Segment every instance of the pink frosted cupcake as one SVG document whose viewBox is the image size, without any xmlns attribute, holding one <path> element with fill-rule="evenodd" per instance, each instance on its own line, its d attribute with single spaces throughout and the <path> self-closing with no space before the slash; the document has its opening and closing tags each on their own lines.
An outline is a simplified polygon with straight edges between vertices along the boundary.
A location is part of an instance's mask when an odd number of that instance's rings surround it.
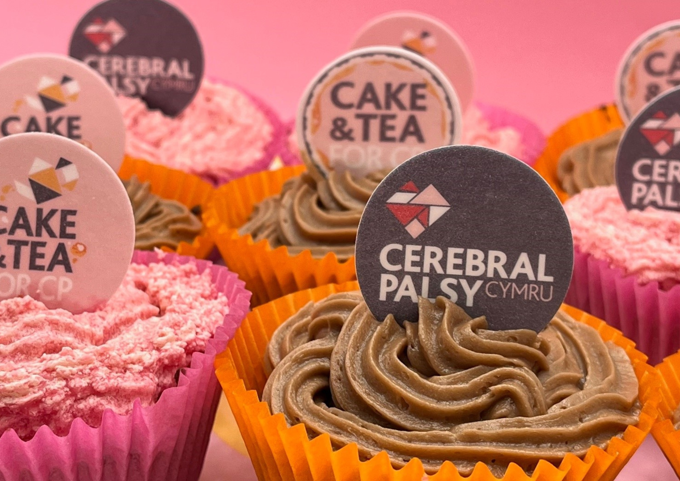
<svg viewBox="0 0 680 481">
<path fill-rule="evenodd" d="M 146 105 L 137 98 L 119 97 L 119 103 L 123 111 L 127 131 L 126 152 L 129 156 L 146 160 L 202 177 L 216 184 L 220 184 L 247 174 L 267 169 L 275 155 L 281 150 L 284 128 L 275 112 L 263 102 L 239 88 L 225 83 L 204 80 L 193 101 L 181 114 L 174 118 L 167 117 L 160 111 L 147 109 Z"/>
<path fill-rule="evenodd" d="M 565 303 L 573 305 L 607 321 L 637 343 L 639 348 L 649 356 L 652 365 L 680 349 L 680 213 L 649 208 L 644 211 L 627 211 L 621 201 L 616 186 L 587 189 L 568 200 L 564 205 L 574 235 L 575 257 L 573 278 Z"/>
<path fill-rule="evenodd" d="M 94 312 L 75 315 L 60 309 L 51 310 L 29 297 L 0 301 L 0 479 L 84 479 L 195 480 L 199 476 L 219 394 L 212 366 L 215 353 L 223 350 L 248 310 L 250 296 L 236 276 L 224 268 L 186 257 L 137 251 L 120 287 L 109 301 Z"/>
<path fill-rule="evenodd" d="M 473 104 L 465 111 L 463 119 L 463 136 L 460 143 L 488 147 L 504 152 L 532 165 L 541 153 L 545 145 L 545 137 L 539 128 L 531 121 L 504 109 L 480 103 Z M 285 148 L 281 154 L 284 165 L 295 165 L 301 163 L 296 135 L 294 121 L 290 121 L 287 126 L 288 130 L 285 143 Z"/>
</svg>

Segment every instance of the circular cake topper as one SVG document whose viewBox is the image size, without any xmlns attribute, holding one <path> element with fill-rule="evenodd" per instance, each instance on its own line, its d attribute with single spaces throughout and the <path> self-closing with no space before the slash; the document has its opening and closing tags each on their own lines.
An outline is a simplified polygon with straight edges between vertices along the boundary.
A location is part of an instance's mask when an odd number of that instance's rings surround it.
<svg viewBox="0 0 680 481">
<path fill-rule="evenodd" d="M 418 298 L 448 297 L 473 317 L 486 316 L 491 330 L 528 328 L 539 332 L 548 324 L 560 307 L 569 286 L 573 265 L 573 244 L 569 222 L 557 196 L 545 181 L 531 167 L 508 155 L 488 148 L 472 146 L 448 146 L 419 154 L 399 166 L 385 177 L 370 197 L 359 224 L 356 243 L 356 270 L 361 292 L 371 312 L 380 322 L 391 313 L 398 322 L 418 320 Z"/>
<path fill-rule="evenodd" d="M 300 102 L 296 124 L 297 134 L 302 156 L 310 172 L 323 176 L 331 169 L 341 171 L 349 170 L 359 176 L 386 168 L 392 168 L 416 154 L 429 149 L 455 143 L 460 138 L 462 125 L 459 103 L 455 92 L 446 78 L 434 64 L 419 55 L 395 47 L 375 47 L 356 50 L 342 56 L 323 69 L 309 85 Z"/>
<path fill-rule="evenodd" d="M 32 132 L 45 132 L 67 137 L 84 145 L 98 154 L 117 171 L 123 161 L 125 146 L 125 126 L 122 113 L 111 89 L 102 78 L 83 63 L 66 56 L 47 54 L 20 57 L 0 66 L 0 132 L 2 137 L 17 133 Z"/>
<path fill-rule="evenodd" d="M 641 110 L 625 130 L 618 148 L 616 160 L 616 182 L 622 202 L 628 210 L 643 210 L 648 207 L 676 211 L 680 211 L 680 86 L 659 96 Z"/>
<path fill-rule="evenodd" d="M 623 120 L 627 123 L 649 102 L 662 93 L 680 84 L 680 21 L 676 20 L 656 26 L 643 34 L 631 45 L 622 60 L 617 73 L 615 89 L 617 106 Z"/>
<path fill-rule="evenodd" d="M 0 140 L 0 176 L 3 180 L 0 186 L 0 300 L 29 295 L 50 308 L 62 308 L 74 313 L 90 310 L 107 301 L 120 285 L 128 269 L 134 249 L 135 227 L 132 208 L 125 189 L 114 171 L 99 156 L 80 144 L 63 137 L 42 133 L 11 135 Z"/>
<path fill-rule="evenodd" d="M 200 86 L 204 68 L 203 50 L 196 30 L 189 20 L 176 8 L 161 0 L 107 0 L 97 5 L 87 12 L 76 27 L 71 39 L 69 54 L 79 59 L 98 72 L 109 82 L 117 94 L 133 97 L 141 97 L 150 109 L 159 109 L 169 116 L 176 116 L 191 102 Z"/>
<path fill-rule="evenodd" d="M 462 40 L 444 23 L 435 18 L 423 14 L 412 12 L 393 12 L 374 19 L 363 27 L 355 38 L 352 44 L 352 49 L 383 45 L 400 47 L 423 56 L 438 66 L 447 77 L 455 89 L 463 111 L 467 109 L 473 99 L 474 87 L 474 68 L 471 55 Z"/>
</svg>

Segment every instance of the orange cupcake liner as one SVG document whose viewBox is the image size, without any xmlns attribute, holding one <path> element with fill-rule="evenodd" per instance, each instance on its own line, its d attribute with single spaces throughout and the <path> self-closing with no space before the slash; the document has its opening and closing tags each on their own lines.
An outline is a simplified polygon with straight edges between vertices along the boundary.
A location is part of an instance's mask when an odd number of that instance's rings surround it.
<svg viewBox="0 0 680 481">
<path fill-rule="evenodd" d="M 259 400 L 266 381 L 263 359 L 268 342 L 279 325 L 309 302 L 321 300 L 334 293 L 359 289 L 356 281 L 340 285 L 328 285 L 291 294 L 256 308 L 249 313 L 225 351 L 217 356 L 215 363 L 217 376 L 228 400 L 259 479 L 283 481 L 432 481 L 457 480 L 492 481 L 496 479 L 485 464 L 479 462 L 469 477 L 461 476 L 452 463 L 446 461 L 435 475 L 426 476 L 421 460 L 415 458 L 399 471 L 393 468 L 387 454 L 383 452 L 366 461 L 361 461 L 356 443 L 333 451 L 329 436 L 324 434 L 310 441 L 303 424 L 288 426 L 282 414 L 272 415 L 267 404 Z M 546 481 L 613 480 L 641 444 L 658 417 L 658 405 L 662 402 L 660 388 L 661 383 L 657 371 L 646 363 L 646 356 L 634 348 L 634 343 L 602 321 L 572 307 L 563 305 L 563 309 L 577 320 L 595 328 L 605 340 L 611 341 L 625 349 L 631 361 L 640 384 L 640 397 L 642 408 L 638 424 L 627 428 L 621 437 L 612 438 L 605 451 L 593 445 L 582 459 L 569 453 L 558 467 L 542 459 L 530 476 L 515 464 L 511 464 L 502 479 L 507 481 L 522 480 Z"/>
<path fill-rule="evenodd" d="M 549 184 L 557 194 L 561 202 L 565 202 L 570 196 L 561 187 L 557 174 L 557 169 L 560 157 L 567 149 L 583 142 L 595 139 L 611 131 L 624 126 L 623 122 L 615 105 L 609 104 L 587 112 L 569 120 L 561 126 L 548 137 L 545 149 L 535 163 L 534 168 Z"/>
<path fill-rule="evenodd" d="M 203 213 L 207 210 L 209 201 L 213 198 L 214 190 L 212 185 L 198 177 L 179 170 L 171 169 L 159 164 L 154 164 L 140 159 L 136 159 L 126 156 L 120 168 L 118 175 L 123 180 L 129 180 L 134 174 L 142 182 L 149 182 L 151 186 L 151 192 L 164 199 L 177 201 L 189 208 L 200 205 Z M 167 252 L 173 252 L 185 256 L 190 256 L 201 259 L 207 259 L 214 247 L 214 243 L 208 232 L 204 218 L 202 233 L 196 237 L 192 243 L 181 242 L 176 251 L 165 247 L 161 249 Z"/>
<path fill-rule="evenodd" d="M 660 420 L 652 429 L 653 436 L 678 476 L 680 478 L 680 430 L 675 429 L 673 421 L 675 411 L 680 405 L 680 352 L 666 358 L 656 367 L 661 377 L 663 399 L 659 406 L 660 416 Z"/>
<path fill-rule="evenodd" d="M 301 175 L 305 170 L 304 166 L 295 166 L 253 174 L 235 180 L 218 188 L 213 199 L 204 215 L 204 220 L 227 266 L 246 282 L 246 288 L 253 293 L 252 305 L 259 305 L 288 294 L 313 287 L 334 283 L 341 283 L 356 279 L 354 257 L 341 263 L 333 252 L 321 258 L 314 258 L 309 250 L 293 256 L 284 245 L 273 249 L 266 239 L 255 243 L 251 235 L 240 235 L 237 230 L 246 223 L 256 204 L 273 195 L 280 193 L 285 182 L 290 178 Z"/>
</svg>

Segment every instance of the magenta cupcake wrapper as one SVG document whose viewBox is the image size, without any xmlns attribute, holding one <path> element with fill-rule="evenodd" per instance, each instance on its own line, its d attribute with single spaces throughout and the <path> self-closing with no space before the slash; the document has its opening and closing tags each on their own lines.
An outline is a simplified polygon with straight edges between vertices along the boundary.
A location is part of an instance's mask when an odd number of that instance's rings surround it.
<svg viewBox="0 0 680 481">
<path fill-rule="evenodd" d="M 109 410 L 105 411 L 100 427 L 92 428 L 79 419 L 74 421 L 68 434 L 62 437 L 57 436 L 46 426 L 41 427 L 30 441 L 22 441 L 13 430 L 0 435 L 0 481 L 54 481 L 58 480 L 109 481 L 160 481 L 197 480 L 201 470 L 221 389 L 215 376 L 213 363 L 216 354 L 224 350 L 249 309 L 250 294 L 235 274 L 222 267 L 213 265 L 209 262 L 171 254 L 136 251 L 131 262 L 145 264 L 156 262 L 187 264 L 194 261 L 200 272 L 210 268 L 215 286 L 228 297 L 230 304 L 229 312 L 208 343 L 205 353 L 194 353 L 190 366 L 182 370 L 176 387 L 165 390 L 155 404 L 144 408 L 136 400 L 130 414 L 120 416 Z"/>
<path fill-rule="evenodd" d="M 546 137 L 538 126 L 530 120 L 520 115 L 500 107 L 490 105 L 478 102 L 474 103 L 480 110 L 492 129 L 510 127 L 518 131 L 521 135 L 523 150 L 523 154 L 521 160 L 533 167 L 533 165 L 544 149 L 546 144 Z"/>
<path fill-rule="evenodd" d="M 233 83 L 214 78 L 210 78 L 211 81 L 237 89 L 246 96 L 264 113 L 273 128 L 271 141 L 266 146 L 264 156 L 245 168 L 234 172 L 229 176 L 203 176 L 204 179 L 217 186 L 224 184 L 232 180 L 254 173 L 267 170 L 276 156 L 281 154 L 286 144 L 286 127 L 274 109 L 261 99 L 238 85 Z"/>
<path fill-rule="evenodd" d="M 668 290 L 661 290 L 657 281 L 643 285 L 639 284 L 633 275 L 624 275 L 621 269 L 609 267 L 609 263 L 575 249 L 574 256 L 574 269 L 571 284 L 564 302 L 602 319 L 612 326 L 622 331 L 624 336 L 636 342 L 637 348 L 649 356 L 649 363 L 656 366 L 663 358 L 680 350 L 680 284 Z"/>
<path fill-rule="evenodd" d="M 545 147 L 546 143 L 545 135 L 537 125 L 525 117 L 502 108 L 478 102 L 475 102 L 475 106 L 480 109 L 484 117 L 489 123 L 492 130 L 509 127 L 519 132 L 522 140 L 523 154 L 521 160 L 532 167 L 533 165 Z M 298 153 L 291 150 L 288 138 L 295 126 L 295 120 L 293 119 L 285 123 L 285 132 L 283 138 L 283 149 L 279 155 L 285 165 L 297 165 L 302 163 Z"/>
</svg>

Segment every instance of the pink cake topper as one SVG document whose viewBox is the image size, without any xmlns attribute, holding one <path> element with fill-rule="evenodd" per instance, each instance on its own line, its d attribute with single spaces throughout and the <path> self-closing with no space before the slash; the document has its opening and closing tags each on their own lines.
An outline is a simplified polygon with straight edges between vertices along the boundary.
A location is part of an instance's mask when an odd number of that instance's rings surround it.
<svg viewBox="0 0 680 481">
<path fill-rule="evenodd" d="M 394 12 L 376 18 L 363 27 L 352 42 L 351 49 L 382 45 L 400 47 L 422 56 L 431 61 L 441 69 L 454 87 L 463 111 L 465 111 L 472 101 L 474 92 L 474 68 L 471 56 L 463 41 L 452 31 L 450 27 L 435 18 L 423 14 L 411 12 Z"/>
<path fill-rule="evenodd" d="M 24 133 L 0 139 L 0 176 L 3 180 L 0 191 L 0 300 L 28 295 L 42 302 L 49 308 L 63 308 L 73 313 L 90 310 L 107 301 L 119 286 L 128 268 L 134 249 L 135 227 L 131 204 L 124 187 L 113 170 L 99 156 L 80 144 L 63 137 L 42 133 Z"/>
<path fill-rule="evenodd" d="M 625 122 L 629 123 L 642 108 L 661 94 L 675 87 L 680 85 L 680 21 L 676 20 L 656 26 L 643 34 L 631 45 L 622 60 L 617 73 L 615 89 L 617 105 L 621 116 Z"/>
<path fill-rule="evenodd" d="M 0 66 L 0 137 L 26 132 L 45 132 L 67 137 L 84 145 L 95 152 L 117 171 L 123 161 L 125 145 L 125 128 L 122 114 L 112 90 L 102 77 L 82 63 L 69 57 L 50 54 L 42 54 L 20 57 Z"/>
<path fill-rule="evenodd" d="M 461 136 L 462 124 L 460 108 L 457 96 L 444 74 L 427 59 L 409 51 L 393 47 L 373 47 L 353 51 L 339 58 L 323 69 L 309 85 L 300 102 L 296 124 L 298 139 L 303 159 L 311 171 L 325 176 L 329 170 L 343 171 L 348 170 L 359 176 L 375 171 L 395 167 L 414 155 L 429 149 L 456 143 Z"/>
</svg>

